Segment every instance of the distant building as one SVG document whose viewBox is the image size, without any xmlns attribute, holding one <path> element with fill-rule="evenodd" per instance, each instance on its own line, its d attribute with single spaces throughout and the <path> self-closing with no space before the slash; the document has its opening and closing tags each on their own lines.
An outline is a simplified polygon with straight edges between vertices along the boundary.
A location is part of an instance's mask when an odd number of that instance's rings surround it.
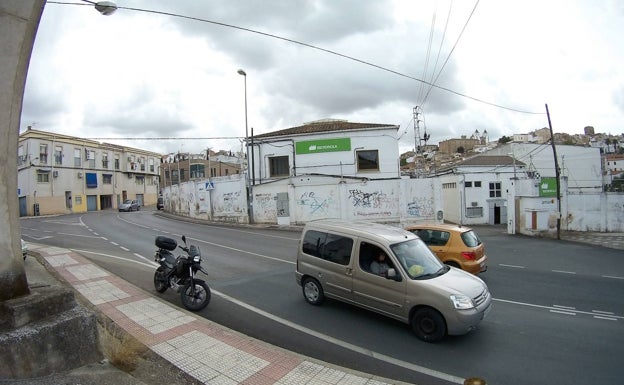
<svg viewBox="0 0 624 385">
<path fill-rule="evenodd" d="M 159 186 L 159 173 L 160 154 L 143 150 L 60 134 L 30 129 L 19 135 L 18 146 L 18 192 L 20 216 L 75 213 L 100 210 L 118 207 L 119 203 L 127 199 L 137 199 L 142 206 L 156 204 Z"/>
<path fill-rule="evenodd" d="M 209 153 L 196 154 L 184 153 L 170 154 L 163 156 L 161 160 L 160 177 L 162 182 L 160 187 L 164 187 L 183 183 L 192 180 L 228 176 L 241 173 L 242 167 L 242 161 L 236 157 L 216 153 L 209 151 Z"/>
<path fill-rule="evenodd" d="M 446 154 L 463 153 L 471 151 L 476 147 L 484 144 L 485 139 L 468 138 L 465 136 L 463 136 L 459 139 L 450 139 L 443 141 L 439 143 L 439 151 Z"/>
<path fill-rule="evenodd" d="M 303 175 L 323 175 L 372 179 L 399 178 L 399 154 L 396 136 L 399 126 L 390 124 L 366 123 L 356 123 L 343 120 L 327 119 L 304 124 L 299 126 L 254 136 L 249 143 L 251 178 L 253 184 L 262 183 Z"/>
</svg>

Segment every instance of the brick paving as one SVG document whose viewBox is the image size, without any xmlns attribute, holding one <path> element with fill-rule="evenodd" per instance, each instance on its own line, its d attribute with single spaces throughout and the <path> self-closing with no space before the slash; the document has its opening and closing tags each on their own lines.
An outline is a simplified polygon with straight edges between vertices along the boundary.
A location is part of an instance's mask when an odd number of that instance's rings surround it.
<svg viewBox="0 0 624 385">
<path fill-rule="evenodd" d="M 238 333 L 187 311 L 176 308 L 98 267 L 82 256 L 67 249 L 29 243 L 29 249 L 37 253 L 77 291 L 100 311 L 154 352 L 204 384 L 247 384 L 252 385 L 329 384 L 344 385 L 351 384 L 372 385 L 395 384 L 401 383 L 364 373 L 352 371 L 290 352 Z"/>
</svg>

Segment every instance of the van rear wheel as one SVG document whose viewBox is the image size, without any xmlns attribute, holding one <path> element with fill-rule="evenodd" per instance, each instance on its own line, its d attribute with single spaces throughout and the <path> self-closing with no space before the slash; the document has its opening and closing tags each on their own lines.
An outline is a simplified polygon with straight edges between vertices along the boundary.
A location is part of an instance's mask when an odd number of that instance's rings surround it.
<svg viewBox="0 0 624 385">
<path fill-rule="evenodd" d="M 322 304 L 325 298 L 322 287 L 316 279 L 312 278 L 307 278 L 302 282 L 302 287 L 303 295 L 306 301 L 311 304 L 317 306 Z"/>
<path fill-rule="evenodd" d="M 446 334 L 446 324 L 442 315 L 434 309 L 430 308 L 420 308 L 414 313 L 411 320 L 411 324 L 413 331 L 418 338 L 426 342 L 436 342 L 442 339 Z"/>
</svg>

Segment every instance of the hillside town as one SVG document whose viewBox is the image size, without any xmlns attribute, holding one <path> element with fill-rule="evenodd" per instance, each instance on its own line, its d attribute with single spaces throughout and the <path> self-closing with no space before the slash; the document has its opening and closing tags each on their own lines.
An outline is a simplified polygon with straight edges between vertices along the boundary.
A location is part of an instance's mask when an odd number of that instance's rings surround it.
<svg viewBox="0 0 624 385">
<path fill-rule="evenodd" d="M 18 149 L 18 191 L 21 216 L 73 213 L 118 208 L 123 201 L 136 200 L 139 207 L 154 205 L 161 198 L 165 210 L 182 215 L 217 221 L 256 223 L 298 224 L 342 213 L 341 217 L 399 223 L 436 220 L 468 224 L 508 224 L 510 232 L 528 230 L 536 233 L 552 231 L 554 218 L 564 214 L 561 209 L 528 206 L 520 210 L 518 194 L 541 197 L 554 195 L 540 190 L 551 182 L 553 190 L 557 177 L 554 161 L 558 163 L 559 181 L 563 186 L 558 204 L 565 199 L 568 211 L 572 209 L 570 198 L 623 192 L 624 135 L 596 134 L 593 127 L 585 127 L 584 135 L 554 134 L 554 148 L 547 128 L 491 140 L 486 130 L 432 144 L 401 154 L 396 139 L 397 125 L 326 119 L 251 137 L 246 142 L 246 153 L 206 150 L 200 154 L 182 153 L 161 154 L 145 150 L 37 130 L 29 128 L 20 135 Z M 579 218 L 592 216 L 568 213 L 565 218 L 568 228 L 611 230 L 622 227 L 620 219 L 579 223 Z M 521 211 L 532 212 L 529 220 Z M 557 161 L 553 156 L 553 148 L 557 151 Z"/>
</svg>

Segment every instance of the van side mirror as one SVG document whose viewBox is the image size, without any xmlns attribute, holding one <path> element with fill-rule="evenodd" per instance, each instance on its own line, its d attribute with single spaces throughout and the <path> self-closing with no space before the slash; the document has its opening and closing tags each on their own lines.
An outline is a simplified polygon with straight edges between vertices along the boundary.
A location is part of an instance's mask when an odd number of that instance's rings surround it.
<svg viewBox="0 0 624 385">
<path fill-rule="evenodd" d="M 402 280 L 401 276 L 398 274 L 394 268 L 389 268 L 387 271 L 387 273 L 386 278 L 392 280 L 399 282 Z"/>
</svg>

